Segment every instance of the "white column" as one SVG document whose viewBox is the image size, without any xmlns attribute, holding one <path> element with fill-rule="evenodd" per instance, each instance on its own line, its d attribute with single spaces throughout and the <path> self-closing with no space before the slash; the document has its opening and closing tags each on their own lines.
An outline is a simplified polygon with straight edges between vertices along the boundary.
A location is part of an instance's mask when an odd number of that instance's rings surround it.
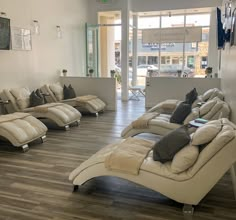
<svg viewBox="0 0 236 220">
<path fill-rule="evenodd" d="M 121 62 L 122 78 L 121 87 L 122 91 L 121 95 L 122 101 L 128 101 L 128 78 L 129 66 L 128 62 L 129 58 L 129 11 L 128 7 L 123 9 L 121 14 L 122 26 L 122 35 L 121 54 Z"/>
<path fill-rule="evenodd" d="M 133 49 L 132 54 L 133 52 L 132 61 L 132 67 L 133 71 L 132 78 L 132 85 L 135 86 L 137 85 L 137 73 L 138 57 L 138 17 L 137 15 L 133 15 L 133 28 L 134 26 L 133 31 Z"/>
<path fill-rule="evenodd" d="M 217 24 L 216 13 L 216 9 L 212 9 L 210 23 L 209 41 L 208 50 L 208 66 L 213 68 L 213 76 L 214 78 L 214 73 L 218 73 L 218 64 L 219 56 L 218 58 L 217 40 Z"/>
</svg>

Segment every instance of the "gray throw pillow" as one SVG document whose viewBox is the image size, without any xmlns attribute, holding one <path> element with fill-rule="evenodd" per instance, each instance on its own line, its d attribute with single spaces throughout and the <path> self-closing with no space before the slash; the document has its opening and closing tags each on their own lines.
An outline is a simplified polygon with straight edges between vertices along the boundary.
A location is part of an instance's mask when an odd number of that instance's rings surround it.
<svg viewBox="0 0 236 220">
<path fill-rule="evenodd" d="M 65 85 L 64 84 L 63 91 L 64 99 L 71 99 L 76 97 L 75 91 L 74 90 L 72 86 L 70 84 L 68 87 Z"/>
<path fill-rule="evenodd" d="M 44 98 L 43 94 L 41 93 L 39 89 L 38 88 L 35 92 L 38 97 L 43 98 Z"/>
<path fill-rule="evenodd" d="M 30 107 L 33 107 L 45 104 L 45 102 L 43 96 L 39 97 L 34 90 L 30 95 Z"/>
<path fill-rule="evenodd" d="M 71 84 L 67 87 L 70 89 L 70 94 L 71 98 L 76 98 L 76 94 L 74 89 Z"/>
<path fill-rule="evenodd" d="M 153 152 L 153 160 L 158 161 L 159 161 L 162 163 L 166 163 L 164 162 L 170 161 L 174 158 L 175 154 L 189 143 L 191 139 L 186 126 L 183 126 L 169 133 L 163 137 L 154 145 Z"/>
<path fill-rule="evenodd" d="M 185 99 L 185 103 L 187 103 L 191 105 L 192 105 L 197 98 L 198 98 L 198 94 L 196 90 L 196 88 L 192 89 L 188 94 L 187 92 Z"/>
<path fill-rule="evenodd" d="M 190 104 L 183 102 L 179 104 L 174 111 L 171 116 L 170 121 L 172 123 L 183 124 L 184 121 L 186 117 L 190 114 L 192 109 Z"/>
</svg>

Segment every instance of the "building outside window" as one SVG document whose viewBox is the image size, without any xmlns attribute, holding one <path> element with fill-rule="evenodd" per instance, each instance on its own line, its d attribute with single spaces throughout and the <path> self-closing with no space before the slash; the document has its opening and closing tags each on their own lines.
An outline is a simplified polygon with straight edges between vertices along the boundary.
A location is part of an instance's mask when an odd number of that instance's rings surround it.
<svg viewBox="0 0 236 220">
<path fill-rule="evenodd" d="M 158 63 L 158 56 L 148 56 L 148 64 L 153 65 L 157 65 Z"/>
<path fill-rule="evenodd" d="M 204 57 L 201 57 L 201 62 L 200 66 L 201 64 L 201 69 L 205 69 L 207 67 L 208 63 L 208 59 L 205 55 Z"/>
<path fill-rule="evenodd" d="M 146 56 L 138 56 L 138 65 L 146 64 Z"/>
<path fill-rule="evenodd" d="M 170 64 L 170 56 L 162 56 L 161 59 L 161 64 Z"/>
<path fill-rule="evenodd" d="M 138 17 L 138 65 L 145 64 L 158 66 L 158 76 L 177 76 L 177 71 L 181 70 L 182 72 L 187 73 L 188 77 L 192 77 L 196 75 L 200 75 L 204 76 L 205 69 L 207 66 L 210 18 L 210 9 L 204 9 L 192 10 L 178 10 L 162 12 L 156 12 L 156 15 L 149 15 L 146 13 Z"/>
</svg>

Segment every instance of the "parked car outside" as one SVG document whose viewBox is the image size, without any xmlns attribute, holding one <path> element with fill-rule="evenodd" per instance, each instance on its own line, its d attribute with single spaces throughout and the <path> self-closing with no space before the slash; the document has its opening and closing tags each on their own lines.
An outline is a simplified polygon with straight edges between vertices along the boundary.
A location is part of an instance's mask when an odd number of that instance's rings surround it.
<svg viewBox="0 0 236 220">
<path fill-rule="evenodd" d="M 145 77 L 149 76 L 150 70 L 154 75 L 157 74 L 158 74 L 158 67 L 154 65 L 142 64 L 143 65 L 138 65 L 137 68 L 137 76 L 140 77 Z"/>
<path fill-rule="evenodd" d="M 166 76 L 170 75 L 174 76 L 178 76 L 178 72 L 182 72 L 182 65 L 180 64 L 162 64 L 160 67 L 160 74 L 161 76 L 165 76 L 166 74 Z M 184 67 L 184 69 L 182 75 L 184 77 L 192 77 L 193 71 L 193 70 L 187 67 Z"/>
</svg>

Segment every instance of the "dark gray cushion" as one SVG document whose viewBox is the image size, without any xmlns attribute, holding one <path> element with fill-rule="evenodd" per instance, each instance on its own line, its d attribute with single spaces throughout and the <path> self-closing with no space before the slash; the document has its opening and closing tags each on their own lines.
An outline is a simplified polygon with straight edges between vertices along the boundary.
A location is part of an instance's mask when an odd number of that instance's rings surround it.
<svg viewBox="0 0 236 220">
<path fill-rule="evenodd" d="M 68 87 L 65 85 L 64 84 L 63 91 L 64 99 L 71 99 L 76 97 L 75 91 L 74 90 L 72 86 L 70 84 Z"/>
<path fill-rule="evenodd" d="M 185 102 L 191 105 L 192 105 L 197 98 L 198 98 L 198 94 L 196 90 L 196 88 L 195 88 L 192 90 L 188 93 L 187 93 L 185 98 Z"/>
<path fill-rule="evenodd" d="M 38 97 L 43 98 L 44 98 L 42 93 L 41 93 L 39 89 L 38 88 L 35 92 Z"/>
<path fill-rule="evenodd" d="M 44 98 L 43 97 L 39 97 L 34 90 L 30 95 L 30 107 L 35 107 L 36 106 L 45 104 Z"/>
<path fill-rule="evenodd" d="M 159 161 L 162 163 L 166 163 L 164 162 L 170 161 L 174 158 L 175 154 L 189 143 L 191 139 L 190 137 L 186 126 L 183 126 L 169 133 L 165 136 L 161 138 L 161 140 L 157 142 L 154 146 L 153 151 L 153 158 L 155 161 Z"/>
<path fill-rule="evenodd" d="M 191 105 L 187 103 L 183 102 L 179 104 L 174 111 L 171 116 L 170 121 L 172 123 L 183 124 L 183 123 L 185 119 L 191 112 Z"/>
<path fill-rule="evenodd" d="M 70 90 L 71 96 L 72 98 L 76 98 L 76 94 L 74 89 L 71 85 L 71 83 L 68 87 Z"/>
</svg>

